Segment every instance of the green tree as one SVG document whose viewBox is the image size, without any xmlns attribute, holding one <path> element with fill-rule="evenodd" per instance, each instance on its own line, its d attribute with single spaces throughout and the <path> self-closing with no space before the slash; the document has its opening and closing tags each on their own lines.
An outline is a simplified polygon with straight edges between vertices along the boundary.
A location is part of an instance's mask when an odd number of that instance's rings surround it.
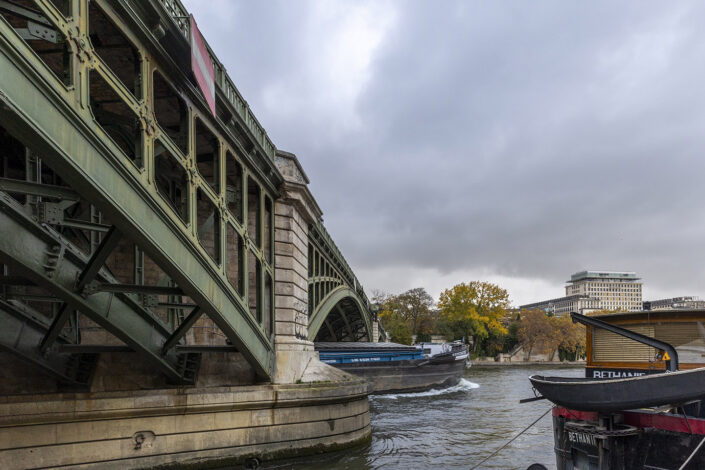
<svg viewBox="0 0 705 470">
<path fill-rule="evenodd" d="M 406 321 L 411 330 L 412 334 L 428 334 L 432 333 L 435 327 L 435 323 L 431 309 L 433 305 L 433 299 L 423 287 L 418 287 L 407 291 L 393 298 L 395 306 L 399 313 Z"/>
<path fill-rule="evenodd" d="M 433 304 L 433 299 L 424 288 L 415 288 L 398 295 L 390 295 L 377 291 L 373 292 L 372 300 L 380 305 L 379 318 L 385 329 L 390 335 L 392 341 L 404 344 L 411 344 L 413 334 L 429 338 L 435 327 L 435 317 L 431 308 Z"/>
<path fill-rule="evenodd" d="M 494 340 L 507 334 L 507 329 L 502 322 L 508 316 L 509 300 L 507 291 L 492 283 L 477 281 L 467 283 L 462 283 L 445 290 L 441 293 L 438 305 L 439 310 L 438 329 L 449 339 L 457 339 L 464 338 L 468 343 L 471 336 L 474 341 L 473 350 L 476 354 L 481 351 L 487 353 L 499 346 L 501 350 L 501 343 Z"/>
<path fill-rule="evenodd" d="M 383 306 L 379 314 L 379 319 L 386 331 L 390 336 L 391 341 L 397 343 L 410 345 L 412 342 L 411 329 L 406 321 L 397 311 L 388 308 L 383 305 Z"/>
<path fill-rule="evenodd" d="M 506 317 L 505 324 L 506 329 L 507 327 L 507 333 L 504 337 L 502 352 L 508 352 L 512 350 L 519 342 L 517 336 L 519 328 L 521 324 L 521 314 L 515 311 Z"/>
</svg>

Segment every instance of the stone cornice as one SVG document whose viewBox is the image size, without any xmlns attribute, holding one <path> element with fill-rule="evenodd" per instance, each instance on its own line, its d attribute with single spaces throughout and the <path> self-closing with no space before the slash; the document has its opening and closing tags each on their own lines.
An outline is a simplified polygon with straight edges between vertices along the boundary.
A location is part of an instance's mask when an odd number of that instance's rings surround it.
<svg viewBox="0 0 705 470">
<path fill-rule="evenodd" d="M 310 224 L 317 222 L 322 217 L 322 211 L 307 186 L 309 182 L 308 178 L 295 154 L 278 149 L 275 158 L 275 163 L 278 169 L 284 178 L 284 181 L 279 189 L 283 202 L 291 203 L 297 208 L 306 222 Z"/>
<path fill-rule="evenodd" d="M 285 182 L 280 187 L 281 201 L 292 204 L 300 213 L 306 222 L 310 224 L 314 223 L 322 218 L 322 212 L 311 192 L 305 184 Z"/>
</svg>

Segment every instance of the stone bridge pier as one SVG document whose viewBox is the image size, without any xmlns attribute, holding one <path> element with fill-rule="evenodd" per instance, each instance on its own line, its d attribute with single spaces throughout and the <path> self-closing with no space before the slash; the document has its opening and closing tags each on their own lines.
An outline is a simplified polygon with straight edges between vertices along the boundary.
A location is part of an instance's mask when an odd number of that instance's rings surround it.
<svg viewBox="0 0 705 470">
<path fill-rule="evenodd" d="M 309 179 L 294 153 L 278 150 L 274 162 L 285 180 L 280 188 L 281 196 L 275 203 L 275 350 L 276 356 L 274 381 L 278 383 L 293 383 L 301 380 L 307 366 L 317 364 L 313 340 L 338 341 L 378 341 L 380 332 L 377 318 L 372 314 L 370 303 L 356 278 L 321 224 L 322 212 L 308 188 Z"/>
<path fill-rule="evenodd" d="M 274 214 L 275 244 L 274 248 L 275 260 L 275 356 L 274 379 L 275 383 L 295 383 L 301 379 L 306 368 L 310 364 L 312 359 L 317 359 L 313 343 L 308 337 L 308 313 L 309 307 L 308 288 L 309 268 L 308 264 L 309 226 L 320 220 L 322 213 L 307 186 L 309 181 L 296 156 L 291 153 L 278 151 L 274 161 L 285 180 L 280 188 L 281 197 L 275 201 Z"/>
</svg>

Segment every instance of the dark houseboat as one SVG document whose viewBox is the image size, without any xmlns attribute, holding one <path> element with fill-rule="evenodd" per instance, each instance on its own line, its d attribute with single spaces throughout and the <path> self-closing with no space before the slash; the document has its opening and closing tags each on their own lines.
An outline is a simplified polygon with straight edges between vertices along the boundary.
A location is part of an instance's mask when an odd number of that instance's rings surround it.
<svg viewBox="0 0 705 470">
<path fill-rule="evenodd" d="M 690 470 L 705 468 L 705 357 L 705 311 L 699 310 L 636 312 L 588 317 L 572 313 L 573 319 L 587 325 L 587 366 L 585 379 L 534 376 L 530 379 L 537 393 L 553 402 L 553 423 L 557 470 L 659 469 Z"/>
<path fill-rule="evenodd" d="M 372 388 L 372 393 L 380 394 L 384 393 L 415 392 L 455 385 L 459 382 L 468 361 L 468 353 L 466 345 L 451 343 L 446 345 L 436 354 L 425 353 L 424 348 L 393 343 L 339 342 L 318 342 L 314 344 L 322 361 L 368 380 Z"/>
</svg>

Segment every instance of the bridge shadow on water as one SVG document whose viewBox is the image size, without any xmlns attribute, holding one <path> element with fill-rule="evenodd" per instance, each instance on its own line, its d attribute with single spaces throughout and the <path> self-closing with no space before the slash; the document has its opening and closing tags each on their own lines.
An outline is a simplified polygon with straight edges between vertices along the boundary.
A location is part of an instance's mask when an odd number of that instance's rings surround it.
<svg viewBox="0 0 705 470">
<path fill-rule="evenodd" d="M 519 404 L 520 399 L 533 396 L 527 377 L 535 373 L 546 375 L 583 376 L 584 368 L 533 367 L 473 368 L 467 370 L 460 384 L 450 389 L 417 393 L 374 396 L 369 399 L 372 425 L 372 440 L 368 445 L 333 453 L 265 463 L 258 468 L 272 470 L 304 470 L 344 469 L 349 470 L 442 468 L 447 469 L 469 469 L 513 437 L 549 408 L 550 404 L 544 401 Z M 550 416 L 546 416 L 536 425 L 498 454 L 482 465 L 482 469 L 526 469 L 531 463 L 542 463 L 550 469 L 556 469 Z"/>
</svg>

